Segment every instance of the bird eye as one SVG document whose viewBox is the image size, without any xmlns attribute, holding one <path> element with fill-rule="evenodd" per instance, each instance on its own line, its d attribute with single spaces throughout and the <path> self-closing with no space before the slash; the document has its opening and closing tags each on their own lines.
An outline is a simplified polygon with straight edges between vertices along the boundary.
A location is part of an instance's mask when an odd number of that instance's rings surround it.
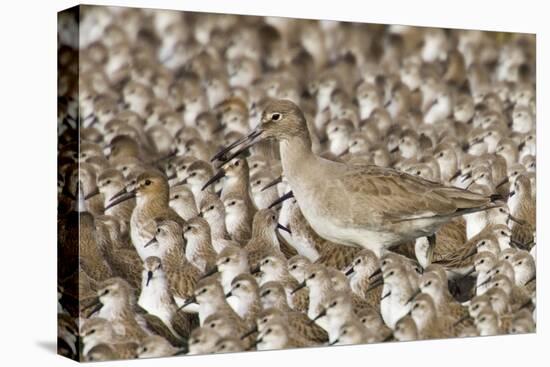
<svg viewBox="0 0 550 367">
<path fill-rule="evenodd" d="M 341 333 L 344 335 L 348 334 L 347 333 L 347 330 L 345 330 Z"/>
<path fill-rule="evenodd" d="M 230 261 L 230 258 L 226 258 L 224 262 L 227 263 Z"/>
<path fill-rule="evenodd" d="M 174 197 L 175 199 L 179 199 L 180 196 L 179 195 L 175 195 Z"/>
<path fill-rule="evenodd" d="M 236 284 L 235 288 L 240 288 L 241 284 L 239 283 L 237 284 Z"/>
<path fill-rule="evenodd" d="M 238 167 L 240 163 L 238 162 L 240 161 L 236 161 L 234 165 L 236 167 Z"/>
<path fill-rule="evenodd" d="M 272 331 L 272 330 L 270 327 L 266 332 L 266 334 L 270 334 Z"/>
<path fill-rule="evenodd" d="M 159 228 L 157 228 L 157 233 L 160 233 L 161 231 L 161 229 Z"/>
<path fill-rule="evenodd" d="M 297 265 L 294 265 L 290 268 L 293 270 L 295 270 L 297 267 Z"/>
<path fill-rule="evenodd" d="M 214 209 L 214 205 L 212 205 L 207 209 L 212 210 Z"/>
<path fill-rule="evenodd" d="M 433 282 L 429 281 L 426 283 L 426 286 L 430 286 L 432 283 Z"/>
<path fill-rule="evenodd" d="M 193 174 L 192 172 L 190 176 L 192 177 L 196 176 L 196 172 L 193 172 Z"/>
<path fill-rule="evenodd" d="M 257 180 L 256 183 L 257 185 L 261 184 L 261 180 Z"/>
<path fill-rule="evenodd" d="M 281 116 L 281 114 L 279 113 L 274 113 L 273 115 L 272 113 L 271 120 L 276 121 L 280 120 Z"/>
<path fill-rule="evenodd" d="M 215 323 L 211 323 L 210 326 L 212 328 L 214 328 L 216 326 Z"/>
<path fill-rule="evenodd" d="M 483 258 L 480 262 L 480 264 L 483 264 L 485 261 Z"/>
<path fill-rule="evenodd" d="M 480 319 L 480 322 L 483 322 L 487 319 L 484 317 Z"/>
<path fill-rule="evenodd" d="M 92 329 L 89 333 L 88 335 L 91 335 L 95 333 L 97 331 L 94 329 Z"/>
<path fill-rule="evenodd" d="M 145 183 L 146 186 L 152 185 L 150 184 L 152 183 L 151 180 L 146 180 Z"/>
<path fill-rule="evenodd" d="M 111 182 L 111 180 L 108 180 L 104 183 L 106 184 L 110 184 Z"/>
<path fill-rule="evenodd" d="M 387 275 L 390 276 L 394 275 L 394 271 L 392 271 Z"/>
<path fill-rule="evenodd" d="M 314 274 L 313 274 L 308 278 L 312 279 L 315 278 L 316 274 L 315 272 Z"/>
<path fill-rule="evenodd" d="M 356 264 L 360 264 L 362 260 L 360 259 L 359 258 L 356 262 Z"/>
<path fill-rule="evenodd" d="M 337 304 L 337 302 L 335 301 L 332 303 L 331 303 L 329 307 L 335 307 Z"/>
</svg>

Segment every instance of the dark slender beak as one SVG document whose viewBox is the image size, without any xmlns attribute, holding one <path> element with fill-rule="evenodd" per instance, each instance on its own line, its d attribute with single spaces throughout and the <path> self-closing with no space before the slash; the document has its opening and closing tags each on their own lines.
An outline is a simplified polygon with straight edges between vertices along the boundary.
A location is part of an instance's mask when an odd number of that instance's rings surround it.
<svg viewBox="0 0 550 367">
<path fill-rule="evenodd" d="M 99 194 L 100 192 L 98 188 L 96 187 L 93 191 L 87 194 L 84 198 L 86 200 L 87 200 Z"/>
<path fill-rule="evenodd" d="M 525 286 L 526 286 L 532 282 L 536 280 L 536 275 L 535 275 L 529 279 L 524 285 Z"/>
<path fill-rule="evenodd" d="M 148 286 L 153 276 L 153 272 L 152 271 L 148 271 L 147 276 L 146 286 Z"/>
<path fill-rule="evenodd" d="M 487 284 L 491 281 L 492 278 L 490 277 L 488 277 L 485 281 L 476 286 L 476 290 L 477 289 Z"/>
<path fill-rule="evenodd" d="M 345 273 L 346 276 L 348 276 L 354 273 L 355 272 L 354 267 L 350 267 Z"/>
<path fill-rule="evenodd" d="M 225 148 L 221 150 L 211 158 L 211 162 L 218 160 L 223 162 L 222 164 L 227 162 L 235 157 L 243 151 L 247 149 L 251 146 L 258 142 L 263 131 L 258 127 L 250 132 L 248 135 L 239 139 Z M 247 144 L 229 157 L 225 155 L 235 148 L 243 144 Z"/>
<path fill-rule="evenodd" d="M 226 295 L 225 293 L 225 297 L 228 298 L 232 296 L 232 291 L 229 291 Z"/>
<path fill-rule="evenodd" d="M 264 340 L 261 338 L 260 338 L 256 340 L 252 343 L 251 347 L 253 347 L 251 348 L 258 346 L 256 345 L 260 343 Z"/>
<path fill-rule="evenodd" d="M 472 146 L 480 143 L 483 142 L 483 139 L 479 138 L 474 138 L 476 139 L 473 139 L 471 143 L 469 144 L 470 148 Z"/>
<path fill-rule="evenodd" d="M 384 104 L 384 108 L 386 108 L 390 106 L 392 102 L 391 98 L 390 100 L 389 100 Z"/>
<path fill-rule="evenodd" d="M 155 243 L 157 243 L 157 240 L 155 236 L 145 244 L 144 247 L 145 248 Z"/>
<path fill-rule="evenodd" d="M 197 303 L 195 295 L 193 295 L 193 296 L 186 300 L 182 306 L 178 308 L 178 311 L 193 303 Z"/>
<path fill-rule="evenodd" d="M 166 180 L 171 180 L 177 177 L 178 176 L 174 173 L 166 178 L 168 179 Z"/>
<path fill-rule="evenodd" d="M 470 315 L 465 315 L 462 317 L 453 324 L 453 326 L 456 326 L 460 324 L 470 318 Z"/>
<path fill-rule="evenodd" d="M 291 230 L 285 226 L 281 225 L 283 224 L 277 223 L 277 228 L 284 231 L 290 233 L 288 234 L 292 234 Z"/>
<path fill-rule="evenodd" d="M 517 224 L 521 225 L 525 225 L 526 223 L 525 221 L 518 218 L 510 214 L 509 213 L 508 219 L 516 223 Z"/>
<path fill-rule="evenodd" d="M 262 192 L 272 187 L 273 186 L 277 185 L 278 183 L 282 182 L 282 176 L 280 176 L 278 177 L 269 183 L 261 189 Z"/>
<path fill-rule="evenodd" d="M 384 342 L 388 342 L 392 340 L 394 336 L 393 337 L 393 333 L 389 335 L 382 341 Z"/>
<path fill-rule="evenodd" d="M 127 188 L 125 187 L 119 191 L 112 196 L 109 200 L 111 202 L 113 201 L 122 195 L 126 193 L 127 193 Z"/>
<path fill-rule="evenodd" d="M 454 180 L 461 175 L 462 171 L 460 169 L 456 171 L 454 175 L 450 178 L 450 181 L 453 181 Z"/>
<path fill-rule="evenodd" d="M 104 209 L 105 211 L 121 203 L 136 197 L 136 190 L 134 190 L 127 193 L 121 195 L 116 199 L 114 201 L 110 201 L 110 202 Z"/>
<path fill-rule="evenodd" d="M 497 184 L 495 188 L 499 188 L 505 184 L 509 182 L 509 177 L 505 177 L 504 179 Z"/>
<path fill-rule="evenodd" d="M 465 260 L 473 256 L 478 252 L 476 251 L 478 250 L 474 249 L 471 251 L 466 255 L 461 259 L 464 260 Z"/>
<path fill-rule="evenodd" d="M 174 187 L 179 186 L 187 184 L 187 181 L 189 177 L 190 176 L 186 177 L 182 180 L 176 183 L 171 187 Z"/>
<path fill-rule="evenodd" d="M 293 294 L 300 290 L 301 289 L 305 287 L 306 287 L 306 282 L 304 281 L 300 283 L 296 288 L 291 291 L 291 294 Z"/>
<path fill-rule="evenodd" d="M 463 182 L 471 178 L 472 177 L 472 173 L 470 172 L 467 173 L 463 175 L 462 174 L 461 182 Z"/>
<path fill-rule="evenodd" d="M 251 274 L 256 274 L 260 272 L 261 271 L 261 267 L 259 266 L 254 267 L 251 271 Z"/>
<path fill-rule="evenodd" d="M 510 198 L 514 196 L 516 192 L 513 190 L 514 191 L 510 191 L 509 196 Z"/>
<path fill-rule="evenodd" d="M 377 276 L 382 273 L 382 272 L 381 268 L 378 268 L 377 270 L 372 273 L 369 277 L 369 280 L 371 280 Z"/>
<path fill-rule="evenodd" d="M 475 267 L 472 268 L 472 269 L 467 272 L 467 273 L 462 276 L 462 280 L 463 279 L 469 276 L 475 272 Z"/>
<path fill-rule="evenodd" d="M 384 295 L 381 297 L 380 301 L 381 301 L 386 298 L 390 296 L 391 295 L 391 291 L 388 292 Z"/>
<path fill-rule="evenodd" d="M 421 293 L 421 290 L 419 289 L 417 289 L 413 294 L 407 301 L 406 304 L 408 304 L 412 302 L 416 297 L 417 296 Z"/>
<path fill-rule="evenodd" d="M 383 279 L 380 279 L 380 280 L 373 282 L 374 283 L 370 285 L 365 292 L 368 293 L 378 288 L 384 284 L 384 283 Z"/>
<path fill-rule="evenodd" d="M 103 306 L 103 305 L 100 300 L 99 297 L 95 297 L 91 302 L 91 303 L 82 308 L 83 313 L 87 313 L 88 317 L 99 311 Z"/>
<path fill-rule="evenodd" d="M 347 147 L 344 151 L 339 154 L 338 157 L 342 157 L 349 153 L 349 147 Z"/>
<path fill-rule="evenodd" d="M 174 151 L 165 156 L 164 156 L 152 161 L 151 164 L 156 164 L 161 162 L 172 158 L 176 156 L 177 154 L 177 150 L 174 150 Z"/>
<path fill-rule="evenodd" d="M 224 130 L 226 126 L 225 124 L 219 124 L 219 125 L 215 130 L 214 128 L 213 133 L 216 134 Z"/>
<path fill-rule="evenodd" d="M 525 146 L 526 144 L 524 140 L 523 142 L 521 142 L 518 146 L 518 152 L 521 152 Z"/>
<path fill-rule="evenodd" d="M 337 344 L 339 341 L 339 339 L 335 339 L 334 341 L 329 343 L 328 345 L 331 346 Z"/>
<path fill-rule="evenodd" d="M 394 147 L 394 148 L 390 150 L 390 153 L 395 153 L 399 150 L 399 146 L 398 146 Z"/>
<path fill-rule="evenodd" d="M 218 181 L 225 176 L 225 171 L 222 169 L 219 170 L 219 171 L 206 182 L 201 189 L 201 191 L 203 191 L 209 186 L 214 183 Z"/>
<path fill-rule="evenodd" d="M 310 321 L 310 324 L 312 324 L 319 319 L 325 316 L 326 316 L 326 308 L 323 308 L 321 312 Z"/>
<path fill-rule="evenodd" d="M 289 191 L 289 192 L 285 194 L 278 199 L 271 203 L 268 208 L 270 209 L 285 201 L 286 200 L 291 198 L 295 196 L 294 195 L 292 191 Z"/>
<path fill-rule="evenodd" d="M 256 327 L 253 328 L 241 336 L 241 340 L 243 340 L 247 338 L 257 332 L 258 332 L 258 328 Z"/>
<path fill-rule="evenodd" d="M 218 273 L 219 269 L 218 269 L 217 265 L 216 265 L 205 273 L 201 278 L 202 279 L 208 277 L 217 273 Z"/>
</svg>

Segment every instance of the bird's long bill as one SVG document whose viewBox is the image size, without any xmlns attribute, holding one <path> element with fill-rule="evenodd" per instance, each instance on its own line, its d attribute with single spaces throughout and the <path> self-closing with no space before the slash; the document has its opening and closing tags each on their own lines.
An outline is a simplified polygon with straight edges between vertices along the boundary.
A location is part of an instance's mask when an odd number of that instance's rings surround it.
<svg viewBox="0 0 550 367">
<path fill-rule="evenodd" d="M 463 279 L 469 276 L 475 272 L 475 267 L 471 267 L 473 268 L 471 269 L 463 275 L 461 279 Z"/>
<path fill-rule="evenodd" d="M 112 196 L 109 200 L 111 202 L 113 201 L 122 195 L 126 193 L 127 193 L 127 188 L 125 187 L 123 188 Z"/>
<path fill-rule="evenodd" d="M 151 162 L 151 164 L 156 164 L 161 162 L 172 158 L 176 156 L 177 154 L 177 150 L 174 150 L 174 151 L 170 153 Z"/>
<path fill-rule="evenodd" d="M 222 169 L 219 170 L 219 171 L 206 182 L 201 189 L 201 191 L 205 190 L 207 187 L 214 183 L 218 181 L 223 177 L 225 176 L 225 171 Z"/>
<path fill-rule="evenodd" d="M 468 313 L 467 315 L 465 315 L 458 320 L 452 325 L 455 326 L 456 326 L 460 324 L 465 321 L 471 317 Z"/>
<path fill-rule="evenodd" d="M 260 338 L 256 340 L 251 344 L 251 348 L 253 348 L 257 346 L 257 345 L 263 341 L 263 340 L 264 339 Z"/>
<path fill-rule="evenodd" d="M 291 230 L 285 226 L 281 225 L 283 224 L 277 223 L 277 228 L 282 230 L 290 234 L 292 234 Z"/>
<path fill-rule="evenodd" d="M 391 291 L 388 292 L 380 298 L 380 302 L 381 301 L 390 296 L 391 295 Z"/>
<path fill-rule="evenodd" d="M 335 340 L 327 344 L 330 346 L 337 344 L 339 341 L 339 339 L 335 339 Z"/>
<path fill-rule="evenodd" d="M 106 206 L 104 210 L 107 210 L 121 203 L 136 197 L 136 193 L 135 191 L 131 191 L 121 195 L 116 199 L 112 201 Z"/>
<path fill-rule="evenodd" d="M 261 193 L 262 192 L 282 182 L 282 176 L 280 176 L 278 177 L 267 184 L 261 189 Z"/>
<path fill-rule="evenodd" d="M 88 317 L 92 315 L 103 307 L 103 305 L 100 300 L 99 297 L 94 297 L 90 303 L 82 308 L 83 313 L 87 313 Z"/>
<path fill-rule="evenodd" d="M 152 271 L 148 271 L 147 276 L 146 286 L 148 287 L 149 284 L 153 276 L 153 272 Z"/>
<path fill-rule="evenodd" d="M 258 329 L 259 328 L 255 327 L 253 328 L 245 333 L 245 334 L 242 335 L 240 339 L 243 340 L 247 338 L 252 335 L 258 331 Z"/>
<path fill-rule="evenodd" d="M 252 269 L 251 269 L 250 273 L 252 274 L 256 274 L 260 272 L 261 271 L 261 267 L 259 265 L 257 266 Z"/>
<path fill-rule="evenodd" d="M 380 279 L 374 282 L 367 288 L 366 293 L 368 293 L 378 288 L 384 284 L 384 283 L 383 279 Z"/>
<path fill-rule="evenodd" d="M 216 154 L 212 157 L 211 162 L 218 160 L 222 162 L 221 166 L 261 140 L 261 136 L 262 132 L 263 132 L 259 126 L 253 130 L 246 136 L 239 139 L 225 148 L 221 150 Z M 244 144 L 245 145 L 229 156 L 225 155 L 235 148 Z"/>
<path fill-rule="evenodd" d="M 217 273 L 218 273 L 219 269 L 218 269 L 217 265 L 216 265 L 205 273 L 201 278 L 202 279 L 208 277 Z"/>
<path fill-rule="evenodd" d="M 384 342 L 388 342 L 392 340 L 394 336 L 393 334 L 394 333 L 390 334 L 382 341 Z"/>
<path fill-rule="evenodd" d="M 382 269 L 380 268 L 377 269 L 377 270 L 372 273 L 369 277 L 369 280 L 371 280 L 377 276 L 382 273 Z"/>
<path fill-rule="evenodd" d="M 476 249 L 474 249 L 471 251 L 466 255 L 461 259 L 464 260 L 465 260 L 473 256 L 477 253 Z"/>
<path fill-rule="evenodd" d="M 489 283 L 492 279 L 493 278 L 489 277 L 487 279 L 478 285 L 476 286 L 476 290 L 477 289 Z"/>
<path fill-rule="evenodd" d="M 526 223 L 525 221 L 518 218 L 510 214 L 509 213 L 508 219 L 516 223 L 517 224 L 521 225 L 525 225 Z"/>
<path fill-rule="evenodd" d="M 86 200 L 90 199 L 90 198 L 94 197 L 100 193 L 99 189 L 96 187 L 93 191 L 87 194 L 84 198 Z"/>
<path fill-rule="evenodd" d="M 321 312 L 311 320 L 311 324 L 313 324 L 315 322 L 319 319 L 325 316 L 326 316 L 326 308 L 323 308 Z"/>
<path fill-rule="evenodd" d="M 459 170 L 457 170 L 453 176 L 449 179 L 449 181 L 453 181 L 454 180 L 462 174 L 462 172 L 459 168 Z"/>
<path fill-rule="evenodd" d="M 229 291 L 229 292 L 225 294 L 225 298 L 228 298 L 232 296 L 232 291 Z"/>
<path fill-rule="evenodd" d="M 184 302 L 184 304 L 178 308 L 178 311 L 184 308 L 193 303 L 196 303 L 196 299 L 195 295 L 193 295 Z"/>
<path fill-rule="evenodd" d="M 532 282 L 536 280 L 536 275 L 532 277 L 523 285 L 526 286 Z"/>
<path fill-rule="evenodd" d="M 292 191 L 289 191 L 289 192 L 285 194 L 279 198 L 274 201 L 274 202 L 270 204 L 268 208 L 270 209 L 287 200 L 293 197 L 294 197 L 294 195 Z"/>
<path fill-rule="evenodd" d="M 353 266 L 349 268 L 345 273 L 346 276 L 348 276 L 354 273 L 355 271 Z"/>
<path fill-rule="evenodd" d="M 421 292 L 420 288 L 419 290 L 418 288 L 411 296 L 407 301 L 406 304 L 408 304 L 412 302 Z"/>
<path fill-rule="evenodd" d="M 293 294 L 300 290 L 301 289 L 305 287 L 306 287 L 306 282 L 304 281 L 300 283 L 296 288 L 291 291 L 291 294 Z"/>
<path fill-rule="evenodd" d="M 509 177 L 506 176 L 506 177 L 495 186 L 496 189 L 500 188 L 500 187 L 509 182 Z"/>
<path fill-rule="evenodd" d="M 153 237 L 152 239 L 147 242 L 144 246 L 144 248 L 145 248 L 157 242 L 157 241 L 156 237 Z"/>
</svg>

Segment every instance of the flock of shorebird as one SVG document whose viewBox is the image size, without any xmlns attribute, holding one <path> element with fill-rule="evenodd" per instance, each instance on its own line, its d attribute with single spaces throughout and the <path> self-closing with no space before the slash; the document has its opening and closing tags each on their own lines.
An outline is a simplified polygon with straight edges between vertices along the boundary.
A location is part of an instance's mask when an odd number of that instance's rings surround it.
<svg viewBox="0 0 550 367">
<path fill-rule="evenodd" d="M 89 361 L 412 340 L 449 337 L 535 332 L 536 324 L 535 38 L 530 35 L 256 17 L 86 6 L 81 8 L 79 39 L 72 34 L 77 18 L 60 14 L 59 73 L 58 230 L 59 234 L 58 349 L 64 355 Z"/>
</svg>

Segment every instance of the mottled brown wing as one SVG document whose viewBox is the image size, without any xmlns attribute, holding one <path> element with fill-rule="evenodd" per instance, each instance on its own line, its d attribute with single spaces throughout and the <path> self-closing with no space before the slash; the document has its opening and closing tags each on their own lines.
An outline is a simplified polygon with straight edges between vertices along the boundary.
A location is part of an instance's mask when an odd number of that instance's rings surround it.
<svg viewBox="0 0 550 367">
<path fill-rule="evenodd" d="M 343 190 L 349 198 L 351 210 L 356 221 L 357 215 L 363 213 L 364 208 L 370 208 L 370 218 L 365 218 L 365 224 L 382 223 L 389 220 L 397 222 L 411 219 L 437 217 L 453 215 L 458 211 L 465 209 L 482 207 L 490 202 L 489 198 L 464 190 L 452 187 L 447 187 L 400 171 L 372 166 L 368 166 L 359 168 L 355 167 L 347 172 L 344 176 L 335 179 L 331 189 L 338 191 Z M 353 208 L 359 208 L 355 212 Z"/>
<path fill-rule="evenodd" d="M 323 241 L 325 246 L 321 251 L 321 256 L 314 262 L 316 263 L 335 268 L 339 270 L 343 269 L 351 263 L 357 255 L 363 248 L 340 245 L 326 241 Z"/>
<path fill-rule="evenodd" d="M 285 238 L 278 233 L 277 232 L 277 237 L 279 241 L 280 247 L 281 252 L 283 253 L 286 259 L 289 259 L 296 255 L 297 255 L 297 251 L 287 242 Z"/>
<path fill-rule="evenodd" d="M 305 314 L 300 312 L 292 312 L 290 316 L 290 322 L 293 328 L 296 330 L 297 334 L 302 336 L 306 339 L 310 341 L 315 344 L 320 344 L 324 343 L 328 341 L 328 335 L 326 331 L 318 325 L 316 323 L 312 323 L 311 319 Z"/>
<path fill-rule="evenodd" d="M 154 315 L 146 313 L 141 315 L 145 321 L 147 330 L 154 334 L 158 335 L 164 338 L 171 344 L 176 347 L 183 347 L 185 344 L 183 340 L 175 336 L 164 323 L 161 319 Z"/>
</svg>

